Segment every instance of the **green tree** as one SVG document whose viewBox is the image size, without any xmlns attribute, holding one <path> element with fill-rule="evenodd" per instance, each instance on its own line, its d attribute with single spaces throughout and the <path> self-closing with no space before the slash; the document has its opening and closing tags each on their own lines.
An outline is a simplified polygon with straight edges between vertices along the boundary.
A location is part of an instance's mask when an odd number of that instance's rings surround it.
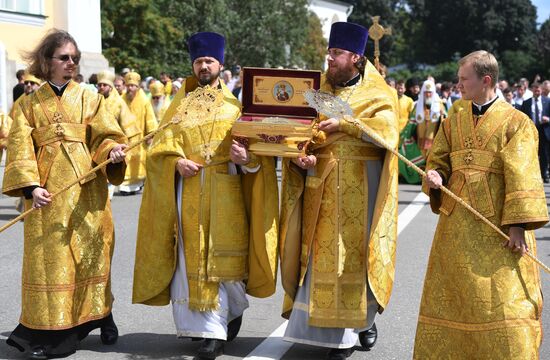
<svg viewBox="0 0 550 360">
<path fill-rule="evenodd" d="M 505 50 L 498 59 L 500 64 L 500 78 L 506 79 L 513 83 L 523 77 L 532 78 L 533 71 L 534 59 L 523 51 L 519 50 Z"/>
<path fill-rule="evenodd" d="M 227 0 L 208 0 L 210 1 L 198 0 L 177 1 L 169 0 L 157 0 L 157 5 L 164 16 L 170 18 L 173 24 L 179 28 L 181 36 L 172 43 L 166 45 L 164 50 L 169 58 L 168 62 L 174 70 L 172 72 L 182 75 L 188 75 L 192 73 L 192 68 L 187 45 L 187 41 L 192 34 L 202 31 L 208 31 L 222 33 L 226 38 L 226 66 L 231 57 L 231 40 L 232 28 L 237 16 L 234 10 L 232 10 Z"/>
<path fill-rule="evenodd" d="M 535 71 L 546 79 L 550 79 L 550 17 L 542 24 L 537 35 L 538 46 L 537 47 L 537 57 L 539 61 L 537 61 L 537 65 Z"/>
<path fill-rule="evenodd" d="M 234 22 L 228 39 L 230 44 L 229 57 L 234 63 L 247 66 L 270 67 L 276 67 L 281 66 L 285 67 L 300 66 L 304 64 L 300 50 L 305 45 L 308 22 L 303 20 L 307 18 L 307 0 L 260 0 L 252 1 L 228 0 L 230 8 L 234 10 L 237 16 Z"/>
<path fill-rule="evenodd" d="M 308 27 L 306 37 L 306 41 L 303 47 L 299 51 L 304 64 L 303 67 L 310 69 L 319 70 L 323 68 L 326 53 L 327 43 L 326 39 L 323 37 L 321 21 L 314 13 L 310 12 L 308 15 Z"/>
<path fill-rule="evenodd" d="M 437 82 L 450 81 L 454 81 L 457 77 L 458 65 L 456 61 L 449 61 L 451 62 L 446 62 L 438 64 L 435 67 L 431 72 L 432 76 L 436 79 Z"/>
<path fill-rule="evenodd" d="M 482 49 L 492 52 L 498 57 L 505 51 L 523 51 L 527 54 L 533 53 L 536 37 L 536 9 L 529 0 L 464 0 L 460 1 L 450 0 L 427 1 L 423 0 L 408 0 L 412 17 L 416 19 L 420 25 L 411 35 L 410 39 L 413 44 L 412 55 L 417 61 L 433 64 L 450 60 L 457 51 L 461 56 L 476 50 Z"/>
<path fill-rule="evenodd" d="M 132 67 L 144 75 L 158 76 L 160 71 L 166 71 L 173 74 L 186 75 L 191 72 L 191 65 L 187 48 L 187 40 L 191 34 L 201 31 L 212 31 L 222 33 L 226 38 L 225 66 L 229 68 L 236 63 L 246 66 L 269 66 L 273 67 L 310 66 L 312 55 L 303 49 L 310 35 L 310 21 L 303 21 L 308 18 L 307 0 L 259 0 L 247 2 L 236 0 L 191 0 L 183 1 L 161 0 L 154 2 L 143 0 L 102 0 L 102 34 L 104 54 L 117 71 L 124 67 Z"/>
<path fill-rule="evenodd" d="M 165 51 L 165 45 L 173 43 L 182 37 L 182 31 L 174 25 L 173 19 L 162 16 L 157 7 L 152 2 L 145 0 L 118 1 L 114 0 L 103 0 L 101 4 L 103 53 L 116 70 L 126 67 L 131 67 L 143 74 L 157 74 L 162 70 L 171 70 L 175 61 L 169 59 L 169 52 Z"/>
</svg>

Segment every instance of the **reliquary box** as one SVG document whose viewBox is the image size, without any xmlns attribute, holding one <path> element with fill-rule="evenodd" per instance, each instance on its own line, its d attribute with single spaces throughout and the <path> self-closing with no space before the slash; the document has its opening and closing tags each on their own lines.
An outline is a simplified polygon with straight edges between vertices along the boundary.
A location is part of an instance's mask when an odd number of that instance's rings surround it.
<svg viewBox="0 0 550 360">
<path fill-rule="evenodd" d="M 319 90 L 321 73 L 317 71 L 278 69 L 252 68 L 244 67 L 241 74 L 242 86 L 242 118 L 233 125 L 232 134 L 238 141 L 248 146 L 249 150 L 257 155 L 291 157 L 297 157 L 304 154 L 308 143 L 313 135 L 312 124 L 317 115 L 316 110 L 309 107 L 303 95 L 306 90 L 312 89 Z"/>
</svg>

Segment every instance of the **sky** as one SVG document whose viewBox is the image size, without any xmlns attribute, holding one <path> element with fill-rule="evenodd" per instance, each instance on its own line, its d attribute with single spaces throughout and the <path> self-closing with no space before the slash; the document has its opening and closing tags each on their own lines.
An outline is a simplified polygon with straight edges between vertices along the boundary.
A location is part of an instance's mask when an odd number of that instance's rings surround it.
<svg viewBox="0 0 550 360">
<path fill-rule="evenodd" d="M 550 0 L 532 0 L 532 4 L 536 6 L 537 8 L 537 22 L 539 25 L 541 24 L 550 17 Z"/>
</svg>

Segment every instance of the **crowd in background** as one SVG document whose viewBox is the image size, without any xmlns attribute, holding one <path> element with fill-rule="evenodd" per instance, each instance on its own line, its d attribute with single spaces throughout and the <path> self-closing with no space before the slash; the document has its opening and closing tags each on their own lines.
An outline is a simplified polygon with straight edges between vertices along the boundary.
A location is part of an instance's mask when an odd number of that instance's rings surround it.
<svg viewBox="0 0 550 360">
<path fill-rule="evenodd" d="M 387 84 L 396 90 L 400 106 L 400 129 L 401 135 L 400 152 L 421 168 L 425 162 L 440 122 L 446 118 L 453 103 L 461 98 L 458 82 L 438 82 L 431 76 L 424 80 L 413 78 L 397 80 L 389 75 L 386 79 Z M 538 74 L 531 83 L 525 77 L 513 82 L 503 79 L 498 82 L 497 95 L 532 119 L 539 133 L 539 158 L 541 165 L 541 175 L 546 183 L 550 183 L 550 120 L 550 80 L 542 80 Z M 162 117 L 170 103 L 186 79 L 181 76 L 173 76 L 163 71 L 158 77 L 148 76 L 140 79 L 139 86 L 151 103 L 157 122 L 160 122 Z M 235 64 L 231 70 L 226 69 L 219 75 L 236 98 L 242 101 L 241 67 Z M 22 69 L 16 73 L 19 82 L 13 89 L 14 103 L 21 94 L 27 94 L 39 85 L 36 78 L 29 78 Z M 114 87 L 120 96 L 126 94 L 126 85 L 125 76 L 132 71 L 125 67 L 113 80 Z M 78 74 L 74 79 L 82 86 L 96 92 L 98 91 L 98 75 L 93 73 L 86 82 L 82 75 Z M 403 181 L 410 183 L 419 183 L 422 179 L 404 164 L 400 162 L 400 174 Z M 420 98 L 422 108 L 418 107 Z"/>
</svg>

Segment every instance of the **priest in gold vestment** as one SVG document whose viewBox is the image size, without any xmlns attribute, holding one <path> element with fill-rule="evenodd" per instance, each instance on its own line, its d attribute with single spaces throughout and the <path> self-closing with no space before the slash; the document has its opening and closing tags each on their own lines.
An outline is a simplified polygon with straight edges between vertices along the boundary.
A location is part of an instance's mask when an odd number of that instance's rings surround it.
<svg viewBox="0 0 550 360">
<path fill-rule="evenodd" d="M 140 87 L 141 76 L 135 72 L 130 72 L 125 75 L 126 92 L 122 96 L 135 118 L 137 126 L 141 132 L 140 136 L 138 140 L 154 131 L 158 126 L 153 109 L 149 100 L 144 92 Z M 130 151 L 128 155 L 127 162 L 128 168 L 126 172 L 124 181 L 119 188 L 121 194 L 128 195 L 134 194 L 142 189 L 146 175 L 145 166 L 146 152 L 149 146 L 150 141 Z"/>
<path fill-rule="evenodd" d="M 398 97 L 399 119 L 399 131 L 401 132 L 406 127 L 409 122 L 412 113 L 414 109 L 415 102 L 409 96 L 405 95 L 405 83 L 402 79 L 396 83 L 396 89 Z"/>
<path fill-rule="evenodd" d="M 20 323 L 7 340 L 8 344 L 28 353 L 30 359 L 68 356 L 75 351 L 80 341 L 94 328 L 101 328 L 101 339 L 104 344 L 112 344 L 117 341 L 118 333 L 111 314 L 113 299 L 111 291 L 111 261 L 114 245 L 114 229 L 107 191 L 107 180 L 116 184 L 122 182 L 125 168 L 123 161 L 126 137 L 105 109 L 103 97 L 84 89 L 71 79 L 75 75 L 80 56 L 76 41 L 66 32 L 53 29 L 28 57 L 30 73 L 49 81 L 30 95 L 25 97 L 13 111 L 14 117 L 8 145 L 8 156 L 3 183 L 3 192 L 10 196 L 26 196 L 25 207 L 39 208 L 24 219 L 24 248 Z M 76 185 L 52 199 L 52 194 L 89 171 L 92 167 L 110 157 L 114 163 L 82 180 Z"/>
<path fill-rule="evenodd" d="M 170 100 L 169 96 L 165 96 L 165 86 L 159 81 L 158 81 L 150 85 L 151 103 L 156 119 L 160 123 L 170 104 Z"/>
<path fill-rule="evenodd" d="M 283 171 L 280 242 L 281 272 L 285 295 L 283 315 L 289 319 L 284 340 L 329 348 L 328 359 L 344 359 L 358 340 L 368 350 L 376 343 L 377 330 L 374 324 L 375 314 L 387 307 L 393 286 L 397 224 L 397 158 L 374 143 L 357 128 L 343 119 L 327 119 L 321 116 L 319 126 L 327 135 L 325 142 L 312 148 L 314 154 L 283 163 Z M 338 22 L 332 25 L 328 53 L 328 70 L 321 84 L 321 91 L 329 92 L 350 104 L 354 118 L 371 127 L 393 147 L 397 147 L 399 137 L 396 97 L 372 64 L 363 55 L 367 39 L 367 30 L 362 26 L 350 23 Z"/>
<path fill-rule="evenodd" d="M 542 227 L 548 220 L 545 194 L 539 170 L 536 128 L 529 118 L 497 96 L 494 91 L 498 77 L 498 64 L 494 56 L 485 51 L 476 51 L 459 60 L 458 83 L 463 99 L 455 102 L 435 139 L 427 165 L 426 190 L 429 194 L 432 210 L 440 216 L 432 246 L 420 308 L 413 359 L 538 359 L 542 335 L 541 317 L 542 309 L 542 295 L 538 266 L 523 254 L 528 251 L 536 256 L 536 244 L 533 230 Z M 511 237 L 503 246 L 504 238 L 451 198 L 442 194 L 437 188 L 443 184 Z"/>
<path fill-rule="evenodd" d="M 118 93 L 114 87 L 115 74 L 107 70 L 99 72 L 97 75 L 98 79 L 98 92 L 104 96 L 106 109 L 115 119 L 129 141 L 129 142 L 138 141 L 142 132 L 137 125 L 136 118 L 132 113 L 126 103 Z"/>
<path fill-rule="evenodd" d="M 167 305 L 171 302 L 178 336 L 205 339 L 198 351 L 200 358 L 213 359 L 223 352 L 224 342 L 232 340 L 239 330 L 243 312 L 248 306 L 247 293 L 256 297 L 267 297 L 275 292 L 277 260 L 278 191 L 273 159 L 255 156 L 231 138 L 230 130 L 240 115 L 240 104 L 218 77 L 223 64 L 225 39 L 220 34 L 207 32 L 193 34 L 189 40 L 194 76 L 186 79 L 163 120 L 167 122 L 187 110 L 178 108 L 206 86 L 224 98 L 221 107 L 204 106 L 201 111 L 183 119 L 180 123 L 172 125 L 156 135 L 147 156 L 147 178 L 140 213 L 134 275 L 133 302 L 149 305 Z"/>
<path fill-rule="evenodd" d="M 126 103 L 118 93 L 115 88 L 114 82 L 115 78 L 115 74 L 107 70 L 98 72 L 97 76 L 98 82 L 97 81 L 98 93 L 104 96 L 106 111 L 111 114 L 122 130 L 130 143 L 138 141 L 141 137 L 141 130 L 138 128 L 135 117 L 130 110 Z M 113 184 L 109 184 L 109 197 L 111 200 L 117 187 Z"/>
</svg>

